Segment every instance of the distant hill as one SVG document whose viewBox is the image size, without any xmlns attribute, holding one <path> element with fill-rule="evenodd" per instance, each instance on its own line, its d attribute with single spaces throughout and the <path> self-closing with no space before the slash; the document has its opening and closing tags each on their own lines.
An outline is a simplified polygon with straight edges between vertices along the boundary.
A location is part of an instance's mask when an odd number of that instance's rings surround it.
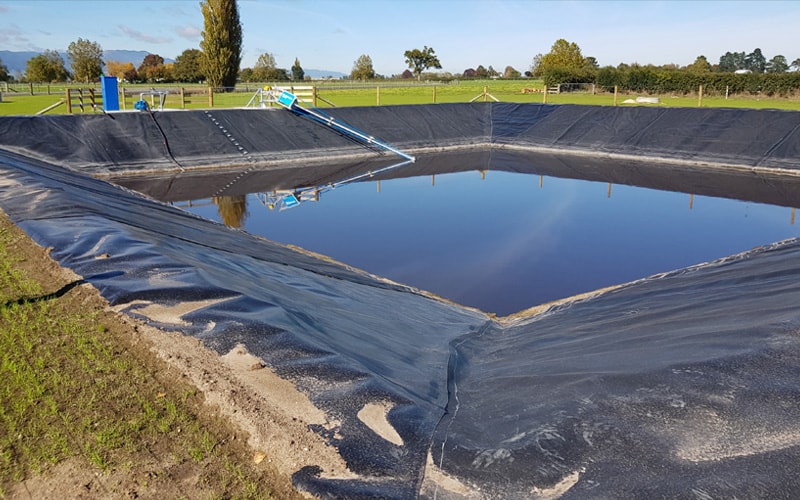
<svg viewBox="0 0 800 500">
<path fill-rule="evenodd" d="M 0 59 L 7 68 L 10 74 L 17 76 L 21 75 L 25 71 L 28 60 L 40 54 L 40 52 L 30 51 L 14 51 L 0 50 Z M 103 50 L 104 61 L 112 60 L 124 63 L 130 62 L 137 68 L 150 52 L 144 51 L 120 50 Z M 59 55 L 64 59 L 66 65 L 69 66 L 70 62 L 65 50 L 58 50 Z M 164 57 L 165 63 L 171 63 L 175 60 Z"/>
<path fill-rule="evenodd" d="M 338 79 L 349 76 L 345 74 L 340 72 L 327 70 L 309 69 L 304 69 L 304 74 L 309 77 L 313 79 L 323 79 L 327 78 Z"/>
<path fill-rule="evenodd" d="M 138 67 L 144 59 L 151 52 L 143 51 L 119 50 L 109 50 L 104 52 L 104 61 L 112 60 L 124 63 L 131 62 L 136 67 Z M 174 59 L 168 58 L 161 54 L 157 54 L 164 58 L 164 64 L 174 63 Z"/>
</svg>

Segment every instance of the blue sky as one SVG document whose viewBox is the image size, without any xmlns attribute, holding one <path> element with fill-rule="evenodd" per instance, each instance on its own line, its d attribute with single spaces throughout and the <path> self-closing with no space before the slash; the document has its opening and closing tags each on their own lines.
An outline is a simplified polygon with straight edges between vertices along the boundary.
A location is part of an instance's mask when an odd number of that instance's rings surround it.
<svg viewBox="0 0 800 500">
<path fill-rule="evenodd" d="M 501 71 L 509 65 L 524 73 L 537 53 L 546 53 L 559 37 L 578 44 L 584 56 L 594 56 L 601 66 L 625 63 L 688 65 L 701 53 L 715 64 L 726 51 L 749 52 L 759 47 L 767 59 L 780 54 L 790 62 L 800 57 L 796 22 L 800 19 L 800 1 L 643 1 L 425 0 L 238 0 L 244 35 L 243 67 L 252 66 L 260 54 L 268 51 L 275 56 L 278 66 L 289 68 L 298 57 L 302 67 L 349 73 L 355 60 L 362 54 L 370 55 L 376 72 L 388 76 L 406 70 L 403 54 L 407 49 L 433 47 L 445 70 L 457 74 L 481 64 Z M 0 50 L 65 50 L 69 43 L 81 37 L 98 43 L 105 49 L 143 50 L 173 59 L 185 49 L 199 47 L 203 21 L 198 0 L 0 0 Z"/>
</svg>

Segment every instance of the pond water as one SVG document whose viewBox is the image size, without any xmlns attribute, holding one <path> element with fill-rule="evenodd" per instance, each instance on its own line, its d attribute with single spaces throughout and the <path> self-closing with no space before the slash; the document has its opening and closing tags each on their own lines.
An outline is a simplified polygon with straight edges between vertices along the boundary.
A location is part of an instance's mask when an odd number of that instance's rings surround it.
<svg viewBox="0 0 800 500">
<path fill-rule="evenodd" d="M 799 235 L 792 207 L 600 182 L 496 170 L 470 171 L 355 182 L 322 192 L 315 202 L 312 196 L 289 209 L 281 203 L 284 195 L 270 198 L 269 193 L 210 197 L 176 205 L 203 217 L 225 222 L 274 241 L 300 246 L 380 276 L 434 293 L 461 304 L 503 316 L 547 302 L 719 258 Z"/>
</svg>

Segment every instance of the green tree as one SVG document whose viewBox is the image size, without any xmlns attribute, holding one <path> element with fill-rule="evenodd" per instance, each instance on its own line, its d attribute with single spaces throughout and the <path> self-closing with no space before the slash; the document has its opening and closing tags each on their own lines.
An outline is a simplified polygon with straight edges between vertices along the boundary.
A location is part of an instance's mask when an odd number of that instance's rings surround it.
<svg viewBox="0 0 800 500">
<path fill-rule="evenodd" d="M 270 52 L 266 52 L 260 55 L 253 69 L 253 78 L 257 81 L 283 81 L 290 80 L 287 71 L 276 67 L 276 62 L 274 57 Z"/>
<path fill-rule="evenodd" d="M 795 71 L 800 71 L 800 58 L 796 58 L 798 59 L 793 60 L 791 64 L 791 68 Z"/>
<path fill-rule="evenodd" d="M 75 80 L 87 83 L 96 79 L 102 75 L 103 60 L 103 51 L 101 47 L 98 43 L 78 38 L 78 40 L 70 43 L 67 50 L 67 54 L 70 60 Z"/>
<path fill-rule="evenodd" d="M 762 52 L 760 48 L 756 48 L 752 53 L 748 54 L 745 58 L 745 68 L 748 69 L 754 73 L 764 73 L 766 68 L 766 59 Z"/>
<path fill-rule="evenodd" d="M 272 70 L 276 69 L 276 61 L 273 54 L 266 52 L 259 56 L 254 67 L 254 70 Z"/>
<path fill-rule="evenodd" d="M 540 78 L 549 86 L 567 82 L 578 83 L 591 83 L 595 82 L 598 70 L 596 59 L 584 57 L 578 45 L 563 39 L 557 39 L 547 54 L 542 55 L 536 70 L 533 75 Z"/>
<path fill-rule="evenodd" d="M 271 79 L 271 80 L 276 81 L 288 81 L 291 79 L 290 78 L 289 74 L 285 68 L 276 68 Z"/>
<path fill-rule="evenodd" d="M 573 42 L 571 43 L 564 39 L 559 39 L 553 45 L 547 54 L 543 55 L 538 70 L 542 73 L 555 68 L 570 69 L 576 70 L 586 67 L 586 61 L 582 54 L 578 45 Z"/>
<path fill-rule="evenodd" d="M 686 69 L 694 73 L 707 73 L 711 71 L 711 65 L 707 59 L 704 55 L 699 55 L 696 59 L 692 64 L 687 66 Z"/>
<path fill-rule="evenodd" d="M 239 79 L 244 82 L 254 82 L 258 80 L 255 78 L 253 69 L 248 67 L 249 68 L 243 68 L 239 73 Z"/>
<path fill-rule="evenodd" d="M 355 61 L 349 78 L 356 80 L 366 80 L 375 78 L 375 72 L 373 66 L 372 60 L 369 55 L 363 54 Z"/>
<path fill-rule="evenodd" d="M 776 55 L 766 63 L 766 73 L 785 73 L 789 69 L 789 65 L 785 56 L 781 55 Z"/>
<path fill-rule="evenodd" d="M 720 72 L 725 72 L 732 73 L 738 70 L 746 68 L 745 60 L 746 56 L 745 52 L 726 52 L 720 59 L 718 67 Z"/>
<path fill-rule="evenodd" d="M 303 81 L 305 75 L 304 71 L 301 66 L 298 58 L 296 58 L 294 63 L 291 68 L 292 80 L 297 81 Z"/>
<path fill-rule="evenodd" d="M 530 67 L 529 72 L 533 77 L 541 77 L 541 66 L 544 55 L 540 53 L 535 55 L 533 59 Z"/>
<path fill-rule="evenodd" d="M 64 82 L 68 80 L 70 75 L 66 68 L 63 58 L 55 51 L 45 50 L 44 52 L 28 60 L 26 64 L 26 70 L 25 74 L 26 80 L 33 82 Z"/>
<path fill-rule="evenodd" d="M 242 28 L 239 16 L 236 0 L 203 0 L 200 5 L 204 20 L 204 29 L 200 46 L 203 56 L 203 72 L 210 86 L 227 88 L 235 86 L 241 60 L 242 36 Z"/>
<path fill-rule="evenodd" d="M 0 61 L 0 81 L 7 81 L 9 76 L 7 67 L 3 64 L 1 58 Z"/>
<path fill-rule="evenodd" d="M 197 83 L 203 80 L 205 77 L 202 70 L 202 52 L 197 49 L 186 49 L 175 60 L 173 67 L 173 76 L 176 81 L 182 82 Z"/>
<path fill-rule="evenodd" d="M 441 69 L 442 67 L 438 58 L 435 54 L 434 49 L 424 46 L 423 50 L 417 49 L 407 50 L 404 54 L 406 63 L 418 80 L 421 78 L 421 73 L 429 68 Z"/>
</svg>

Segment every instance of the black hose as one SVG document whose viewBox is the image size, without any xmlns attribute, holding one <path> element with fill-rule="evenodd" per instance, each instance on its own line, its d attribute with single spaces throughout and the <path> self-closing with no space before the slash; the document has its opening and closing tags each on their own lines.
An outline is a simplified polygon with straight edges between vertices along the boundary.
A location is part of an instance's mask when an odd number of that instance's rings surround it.
<svg viewBox="0 0 800 500">
<path fill-rule="evenodd" d="M 168 140 L 166 135 L 149 106 L 146 109 L 161 135 L 163 139 L 163 143 L 167 154 L 172 161 L 176 164 L 181 171 L 185 171 L 182 166 L 177 160 L 172 153 L 168 143 Z"/>
</svg>

